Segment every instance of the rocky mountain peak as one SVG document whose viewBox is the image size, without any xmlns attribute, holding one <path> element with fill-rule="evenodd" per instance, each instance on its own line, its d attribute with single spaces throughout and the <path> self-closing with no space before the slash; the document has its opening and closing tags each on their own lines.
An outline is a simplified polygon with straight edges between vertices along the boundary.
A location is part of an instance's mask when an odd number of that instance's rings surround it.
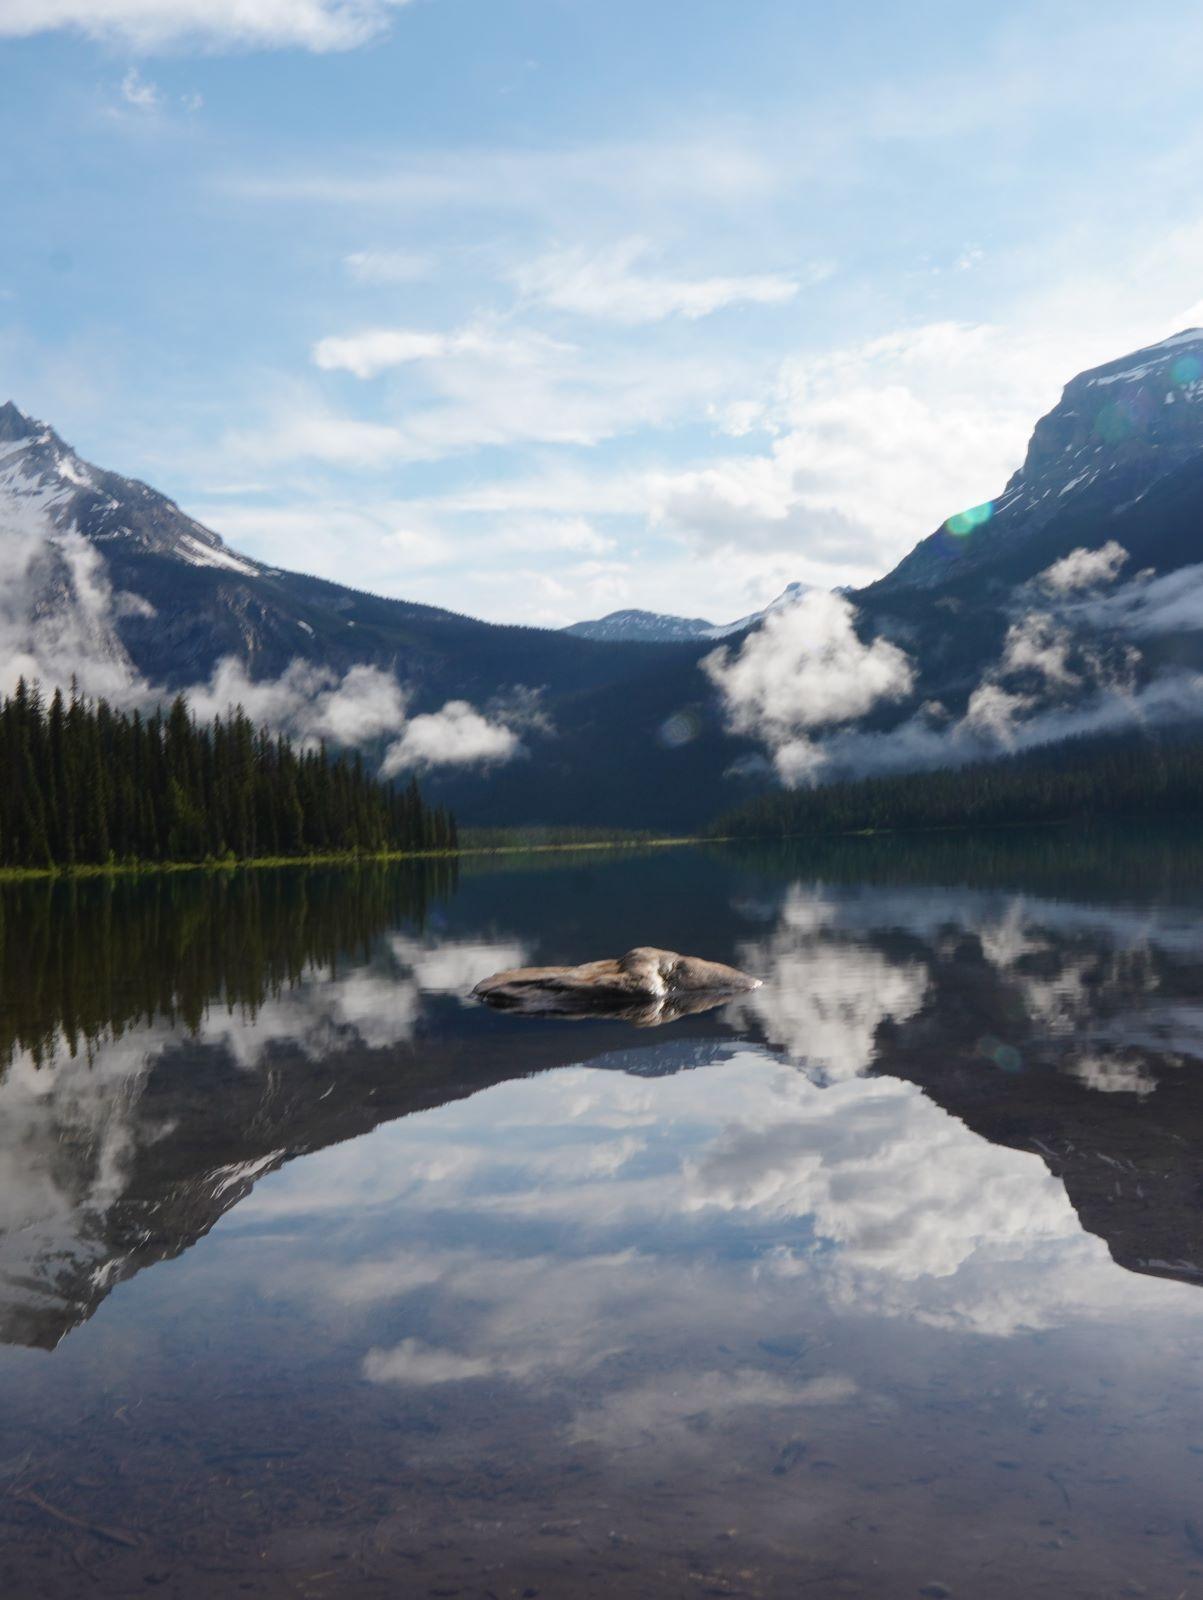
<svg viewBox="0 0 1203 1600">
<path fill-rule="evenodd" d="M 11 400 L 0 405 L 0 442 L 9 443 L 16 443 L 32 437 L 44 430 L 44 425 L 24 413 Z"/>
<path fill-rule="evenodd" d="M 906 587 L 929 588 L 995 561 L 1001 553 L 1042 532 L 1058 515 L 1099 499 L 1113 507 L 1135 501 L 1157 481 L 1203 452 L 1203 329 L 1189 329 L 1078 375 L 1067 384 L 1057 405 L 1036 423 L 1023 464 L 996 499 L 953 515 L 936 533 L 920 543 L 874 590 L 880 592 Z"/>
<path fill-rule="evenodd" d="M 258 564 L 228 550 L 218 535 L 182 512 L 176 503 L 144 483 L 95 466 L 80 457 L 52 428 L 32 418 L 10 401 L 0 407 L 0 534 L 10 529 L 54 539 L 70 531 L 82 535 L 108 555 L 117 546 L 129 552 L 167 556 L 190 565 L 220 568 L 246 576 L 260 570 Z"/>
</svg>

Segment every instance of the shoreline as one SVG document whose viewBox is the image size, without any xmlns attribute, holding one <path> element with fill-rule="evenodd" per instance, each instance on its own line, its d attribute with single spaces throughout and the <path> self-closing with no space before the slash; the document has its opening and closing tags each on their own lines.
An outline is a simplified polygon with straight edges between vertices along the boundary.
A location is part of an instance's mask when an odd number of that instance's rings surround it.
<svg viewBox="0 0 1203 1600">
<path fill-rule="evenodd" d="M 454 850 L 399 851 L 353 854 L 341 853 L 187 862 L 125 862 L 27 867 L 0 867 L 0 886 L 11 883 L 199 873 L 214 874 L 307 867 L 356 867 L 403 862 L 446 861 L 528 855 L 619 852 L 721 844 L 740 846 L 793 843 L 817 843 L 836 840 L 902 838 L 938 834 L 964 834 L 1064 828 L 1088 820 L 1065 817 L 1009 822 L 916 825 L 910 827 L 833 830 L 829 832 L 703 835 L 677 835 L 560 842 L 464 845 Z M 1139 822 L 1176 823 L 1198 820 L 1187 812 L 1169 816 L 1107 815 L 1088 818 L 1090 825 Z"/>
<path fill-rule="evenodd" d="M 720 841 L 698 835 L 660 838 L 484 846 L 463 846 L 454 850 L 402 851 L 351 854 L 347 853 L 298 856 L 274 856 L 195 862 L 135 862 L 91 863 L 37 867 L 0 867 L 0 886 L 9 883 L 60 880 L 70 881 L 111 877 L 130 877 L 189 873 L 219 874 L 250 870 L 275 870 L 300 867 L 351 867 L 413 861 L 456 861 L 462 858 L 590 851 L 597 852 L 694 845 Z"/>
</svg>

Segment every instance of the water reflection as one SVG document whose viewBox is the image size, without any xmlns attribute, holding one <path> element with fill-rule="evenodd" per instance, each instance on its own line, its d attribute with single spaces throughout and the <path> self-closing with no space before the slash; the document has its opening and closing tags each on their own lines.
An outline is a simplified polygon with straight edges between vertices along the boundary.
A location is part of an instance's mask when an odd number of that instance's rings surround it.
<svg viewBox="0 0 1203 1600">
<path fill-rule="evenodd" d="M 1140 892 L 1127 865 L 1068 895 L 1040 852 L 1029 882 L 1011 858 L 983 873 L 904 863 L 866 883 L 841 862 L 680 852 L 587 868 L 573 862 L 439 879 L 406 872 L 153 883 L 5 904 L 0 1023 L 8 1064 L 0 1083 L 0 1488 L 0 1578 L 15 1596 L 112 1592 L 416 1595 L 910 1594 L 1195 1595 L 1203 1578 L 1203 1296 L 1200 910 L 1187 888 Z M 499 967 L 567 959 L 639 941 L 695 950 L 763 977 L 763 988 L 646 1035 L 621 1017 L 521 1019 L 469 1003 L 471 984 Z"/>
</svg>

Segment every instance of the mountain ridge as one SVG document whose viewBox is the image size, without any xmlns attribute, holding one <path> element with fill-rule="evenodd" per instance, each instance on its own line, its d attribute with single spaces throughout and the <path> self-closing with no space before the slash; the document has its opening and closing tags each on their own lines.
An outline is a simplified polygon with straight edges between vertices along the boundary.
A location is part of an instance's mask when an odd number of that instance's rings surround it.
<svg viewBox="0 0 1203 1600">
<path fill-rule="evenodd" d="M 80 612 L 112 661 L 171 693 L 205 682 L 230 658 L 255 682 L 275 680 L 298 661 L 336 675 L 366 664 L 396 677 L 415 715 L 456 701 L 479 707 L 520 701 L 540 707 L 515 759 L 503 765 L 430 771 L 430 799 L 451 805 L 464 822 L 695 828 L 774 781 L 764 740 L 734 723 L 703 663 L 722 638 L 730 658 L 769 615 L 798 596 L 794 585 L 770 606 L 715 631 L 678 638 L 588 637 L 588 622 L 560 630 L 498 624 L 264 565 L 242 555 L 152 487 L 90 465 L 53 431 L 8 403 L 0 408 L 0 557 L 43 537 L 49 551 L 22 594 L 0 600 L 0 645 L 7 603 L 9 632 L 21 645 L 103 579 L 113 603 Z M 963 719 L 976 692 L 988 687 L 997 704 L 1059 706 L 1066 717 L 1091 689 L 1095 638 L 1114 654 L 1135 653 L 1114 612 L 1077 608 L 1074 638 L 1041 587 L 1041 575 L 1069 556 L 1118 546 L 1124 594 L 1143 605 L 1132 584 L 1142 572 L 1155 581 L 1177 572 L 1189 589 L 1203 550 L 1203 331 L 1190 329 L 1077 375 L 1034 427 L 1027 453 L 997 500 L 951 517 L 875 584 L 845 595 L 856 638 L 866 649 L 879 639 L 906 653 L 914 668 L 908 692 L 857 716 L 852 726 L 868 738 L 893 738 L 933 706 L 944 719 Z M 1166 673 L 1188 686 L 1203 657 L 1203 585 L 1198 606 L 1179 604 L 1180 622 L 1143 631 L 1131 674 L 1132 705 Z M 1004 672 L 1012 630 L 1040 608 L 1058 682 L 1035 671 Z M 662 623 L 699 629 L 707 619 L 650 615 L 653 634 Z"/>
</svg>

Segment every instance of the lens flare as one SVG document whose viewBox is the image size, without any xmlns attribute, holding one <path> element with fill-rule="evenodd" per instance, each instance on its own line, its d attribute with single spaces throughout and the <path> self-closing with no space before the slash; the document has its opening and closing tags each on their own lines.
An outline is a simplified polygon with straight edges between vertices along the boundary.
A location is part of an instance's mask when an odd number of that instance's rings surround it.
<svg viewBox="0 0 1203 1600">
<path fill-rule="evenodd" d="M 658 735 L 660 742 L 668 748 L 678 748 L 690 742 L 697 737 L 700 731 L 700 720 L 693 712 L 679 712 L 668 717 L 660 727 Z"/>
<path fill-rule="evenodd" d="M 1094 420 L 1094 431 L 1106 445 L 1117 445 L 1133 431 L 1134 418 L 1127 406 L 1121 404 L 1115 399 L 1109 405 L 1105 405 Z"/>
<path fill-rule="evenodd" d="M 948 532 L 958 537 L 967 537 L 990 520 L 994 512 L 994 502 L 986 502 L 956 514 L 948 519 L 945 525 Z"/>
<path fill-rule="evenodd" d="M 991 1061 L 1001 1070 L 1008 1073 L 1016 1073 L 1022 1070 L 1023 1065 L 1022 1056 L 1016 1048 L 994 1036 L 988 1035 L 978 1040 L 977 1053 Z"/>
<path fill-rule="evenodd" d="M 1180 386 L 1185 386 L 1198 380 L 1203 371 L 1203 364 L 1195 355 L 1186 354 L 1175 361 L 1171 369 L 1171 376 L 1174 383 Z"/>
</svg>

